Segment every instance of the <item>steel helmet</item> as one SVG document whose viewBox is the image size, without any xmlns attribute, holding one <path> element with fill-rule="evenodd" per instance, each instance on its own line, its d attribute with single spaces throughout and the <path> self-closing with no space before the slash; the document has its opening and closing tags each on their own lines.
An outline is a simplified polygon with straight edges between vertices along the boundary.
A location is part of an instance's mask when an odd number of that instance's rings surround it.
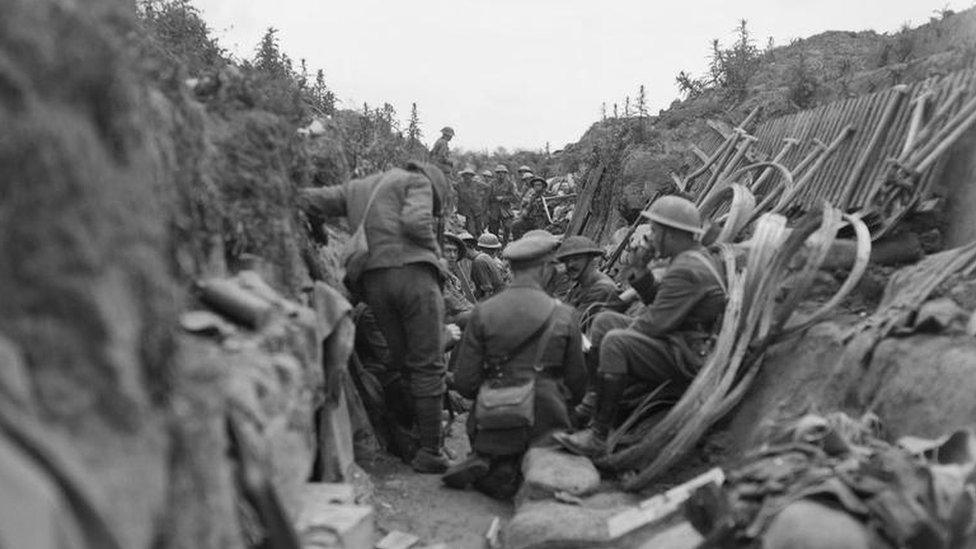
<svg viewBox="0 0 976 549">
<path fill-rule="evenodd" d="M 461 235 L 450 233 L 444 233 L 443 237 L 445 241 L 451 241 L 457 247 L 459 251 L 463 251 L 466 247 L 466 245 L 463 238 L 461 238 Z"/>
<path fill-rule="evenodd" d="M 500 164 L 495 167 L 495 172 L 498 173 L 509 173 L 509 171 L 507 167 L 503 164 Z"/>
<path fill-rule="evenodd" d="M 591 239 L 585 236 L 578 235 L 566 238 L 555 253 L 555 258 L 559 260 L 578 255 L 602 255 L 605 251 L 600 247 Z"/>
<path fill-rule="evenodd" d="M 665 226 L 692 233 L 697 235 L 703 232 L 701 225 L 701 216 L 696 206 L 689 200 L 669 194 L 658 199 L 646 210 L 640 213 L 643 217 Z"/>
<path fill-rule="evenodd" d="M 534 189 L 537 183 L 541 183 L 544 189 L 548 190 L 548 183 L 543 177 L 533 176 L 530 182 L 530 186 Z"/>
<path fill-rule="evenodd" d="M 519 172 L 532 172 L 532 170 L 529 166 L 525 165 L 521 165 L 517 170 Z"/>
<path fill-rule="evenodd" d="M 497 236 L 488 232 L 484 232 L 478 239 L 477 243 L 479 247 L 487 249 L 497 249 L 502 247 L 502 244 Z"/>
<path fill-rule="evenodd" d="M 486 169 L 481 172 L 481 175 L 485 177 L 490 178 L 493 176 L 493 172 L 490 170 Z"/>
<path fill-rule="evenodd" d="M 444 134 L 448 134 L 454 136 L 455 132 L 452 127 L 445 126 L 447 127 L 442 128 L 441 133 Z"/>
<path fill-rule="evenodd" d="M 530 172 L 523 172 L 521 176 L 521 180 L 528 180 L 533 178 L 534 177 L 532 173 Z"/>
<path fill-rule="evenodd" d="M 476 243 L 477 239 L 469 232 L 467 230 L 463 230 L 455 236 L 463 242 L 468 243 L 468 242 L 472 243 Z"/>
<path fill-rule="evenodd" d="M 469 167 L 465 167 L 460 173 L 462 175 L 475 175 L 475 171 Z"/>
</svg>

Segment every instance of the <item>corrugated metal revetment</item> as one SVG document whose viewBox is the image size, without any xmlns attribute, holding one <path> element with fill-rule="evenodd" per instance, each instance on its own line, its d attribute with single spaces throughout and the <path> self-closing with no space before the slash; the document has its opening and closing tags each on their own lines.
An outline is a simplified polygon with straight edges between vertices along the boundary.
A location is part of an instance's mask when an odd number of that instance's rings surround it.
<svg viewBox="0 0 976 549">
<path fill-rule="evenodd" d="M 917 99 L 924 94 L 930 96 L 924 113 L 927 120 L 953 93 L 957 94 L 948 113 L 950 117 L 976 95 L 976 71 L 966 70 L 912 84 L 899 90 L 895 88 L 824 105 L 820 107 L 767 121 L 758 126 L 753 134 L 757 139 L 751 150 L 757 158 L 773 159 L 783 148 L 785 139 L 792 138 L 799 142 L 783 159 L 783 165 L 792 170 L 818 146 L 817 141 L 825 144 L 834 140 L 845 126 L 851 125 L 855 130 L 808 180 L 790 202 L 790 209 L 804 211 L 821 204 L 824 199 L 846 211 L 862 209 L 872 200 L 872 196 L 884 183 L 892 160 L 902 155 Z M 930 166 L 919 175 L 917 193 L 924 193 L 941 168 L 941 161 Z M 875 142 L 872 138 L 884 121 L 887 104 L 894 100 L 898 100 Z M 723 143 L 717 136 L 709 143 L 704 143 L 702 148 L 710 155 Z M 763 187 L 774 184 L 778 177 L 771 177 Z M 863 169 L 857 174 L 858 163 L 863 163 Z M 767 189 L 752 189 L 760 195 Z"/>
</svg>

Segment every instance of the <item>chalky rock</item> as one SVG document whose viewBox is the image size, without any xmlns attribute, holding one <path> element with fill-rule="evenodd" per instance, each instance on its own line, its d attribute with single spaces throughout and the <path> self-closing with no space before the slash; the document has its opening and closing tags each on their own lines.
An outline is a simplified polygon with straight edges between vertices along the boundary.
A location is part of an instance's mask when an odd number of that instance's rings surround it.
<svg viewBox="0 0 976 549">
<path fill-rule="evenodd" d="M 589 459 L 569 454 L 560 450 L 548 448 L 533 448 L 526 453 L 522 462 L 524 481 L 520 498 L 535 499 L 547 499 L 560 491 L 575 496 L 581 496 L 593 493 L 600 485 L 600 474 Z"/>
<path fill-rule="evenodd" d="M 596 509 L 564 504 L 553 501 L 539 501 L 522 504 L 516 515 L 507 525 L 504 537 L 505 547 L 509 549 L 522 549 L 547 546 L 557 547 L 591 547 L 609 541 L 606 523 L 608 518 L 614 515 L 620 509 Z"/>
<path fill-rule="evenodd" d="M 645 526 L 614 539 L 609 538 L 607 523 L 608 519 L 636 505 L 640 499 L 633 495 L 620 492 L 604 492 L 582 499 L 579 505 L 570 505 L 552 501 L 530 501 L 520 505 L 516 514 L 507 525 L 504 534 L 504 548 L 509 549 L 525 549 L 546 547 L 600 549 L 650 549 L 654 548 L 691 549 L 701 544 L 702 538 L 678 513 L 663 520 Z"/>
</svg>

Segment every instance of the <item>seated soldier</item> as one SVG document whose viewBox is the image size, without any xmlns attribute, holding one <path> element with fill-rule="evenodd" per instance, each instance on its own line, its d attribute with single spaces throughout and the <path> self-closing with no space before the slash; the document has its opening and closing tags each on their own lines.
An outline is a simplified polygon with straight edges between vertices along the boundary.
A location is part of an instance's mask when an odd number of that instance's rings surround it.
<svg viewBox="0 0 976 549">
<path fill-rule="evenodd" d="M 572 236 L 565 240 L 555 254 L 555 258 L 564 264 L 566 273 L 572 284 L 563 301 L 576 309 L 580 315 L 581 330 L 586 334 L 596 314 L 606 309 L 627 306 L 619 298 L 620 291 L 615 281 L 599 270 L 599 260 L 605 251 L 586 236 Z M 574 411 L 574 423 L 578 424 L 589 419 L 595 408 L 597 400 L 597 356 L 591 352 L 585 355 L 587 363 L 588 381 L 587 391 L 581 403 Z"/>
<path fill-rule="evenodd" d="M 472 442 L 472 453 L 467 460 L 449 469 L 442 479 L 448 486 L 461 489 L 471 484 L 491 496 L 502 499 L 511 498 L 518 488 L 521 457 L 529 447 L 551 441 L 552 432 L 569 428 L 567 393 L 575 403 L 581 395 L 585 381 L 581 335 L 572 309 L 547 295 L 541 285 L 544 268 L 558 240 L 551 236 L 526 237 L 510 244 L 503 253 L 511 263 L 515 278 L 510 287 L 498 295 L 476 306 L 458 349 L 454 386 L 462 396 L 472 399 L 496 385 L 513 386 L 534 382 L 533 417 L 523 422 L 516 421 L 515 426 L 499 427 L 497 416 L 489 426 L 488 414 L 476 405 L 468 420 L 468 429 Z"/>
<path fill-rule="evenodd" d="M 496 235 L 485 232 L 478 238 L 477 245 L 479 251 L 472 260 L 471 276 L 474 294 L 478 301 L 482 301 L 495 295 L 504 289 L 506 284 L 506 275 L 502 263 L 496 256 L 502 245 Z"/>
<path fill-rule="evenodd" d="M 467 246 L 462 237 L 466 232 L 461 235 L 457 235 L 450 233 L 445 233 L 442 245 L 442 252 L 447 264 L 447 272 L 451 275 L 449 280 L 445 281 L 444 287 L 445 299 L 447 306 L 446 313 L 447 323 L 454 323 L 463 328 L 466 323 L 467 315 L 463 317 L 463 322 L 459 322 L 452 316 L 460 312 L 465 313 L 470 311 L 473 307 L 473 303 L 477 301 L 470 278 L 470 260 L 467 260 Z M 462 265 L 462 261 L 468 261 L 467 269 Z"/>
<path fill-rule="evenodd" d="M 585 321 L 590 318 L 599 310 L 618 303 L 620 290 L 614 280 L 599 270 L 603 249 L 586 236 L 573 236 L 566 239 L 555 253 L 555 258 L 565 265 L 565 271 L 572 283 L 569 291 L 564 300 L 568 304 L 576 308 Z M 583 326 L 584 332 L 588 327 L 589 323 L 585 322 Z"/>
<path fill-rule="evenodd" d="M 725 307 L 725 284 L 720 265 L 696 240 L 701 231 L 700 214 L 693 203 L 680 197 L 666 196 L 655 201 L 643 215 L 652 221 L 652 244 L 659 255 L 672 261 L 659 283 L 654 284 L 656 291 L 652 302 L 634 319 L 620 313 L 603 312 L 596 316 L 591 328 L 592 352 L 598 353 L 598 397 L 595 415 L 588 428 L 573 434 L 561 433 L 555 437 L 566 449 L 581 455 L 598 456 L 606 452 L 606 438 L 616 418 L 625 389 L 639 381 L 653 389 L 667 382 L 685 388 L 702 366 L 714 343 L 714 332 Z"/>
</svg>

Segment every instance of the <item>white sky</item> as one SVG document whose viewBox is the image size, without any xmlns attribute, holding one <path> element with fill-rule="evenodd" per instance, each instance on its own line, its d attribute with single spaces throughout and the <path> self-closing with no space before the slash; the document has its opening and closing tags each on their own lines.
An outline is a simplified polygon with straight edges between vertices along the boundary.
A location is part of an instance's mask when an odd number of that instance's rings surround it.
<svg viewBox="0 0 976 549">
<path fill-rule="evenodd" d="M 728 45 L 739 18 L 746 18 L 758 46 L 763 47 L 770 35 L 779 45 L 828 30 L 858 30 L 895 31 L 906 21 L 917 27 L 945 5 L 959 11 L 970 6 L 972 0 L 739 0 L 678 0 L 666 2 L 632 0 L 193 0 L 224 46 L 240 58 L 250 58 L 266 27 L 278 28 L 283 50 L 294 59 L 306 58 L 311 69 L 324 68 L 328 85 L 336 92 L 344 107 L 356 108 L 366 102 L 375 107 L 389 101 L 405 121 L 412 102 L 417 102 L 425 141 L 432 143 L 442 126 L 451 125 L 457 132 L 451 146 L 477 150 L 503 147 L 541 149 L 549 141 L 554 151 L 575 140 L 600 116 L 600 103 L 619 102 L 645 84 L 651 114 L 669 105 L 678 95 L 673 79 L 681 69 L 699 76 L 706 68 L 710 40 L 718 38 Z"/>
</svg>

